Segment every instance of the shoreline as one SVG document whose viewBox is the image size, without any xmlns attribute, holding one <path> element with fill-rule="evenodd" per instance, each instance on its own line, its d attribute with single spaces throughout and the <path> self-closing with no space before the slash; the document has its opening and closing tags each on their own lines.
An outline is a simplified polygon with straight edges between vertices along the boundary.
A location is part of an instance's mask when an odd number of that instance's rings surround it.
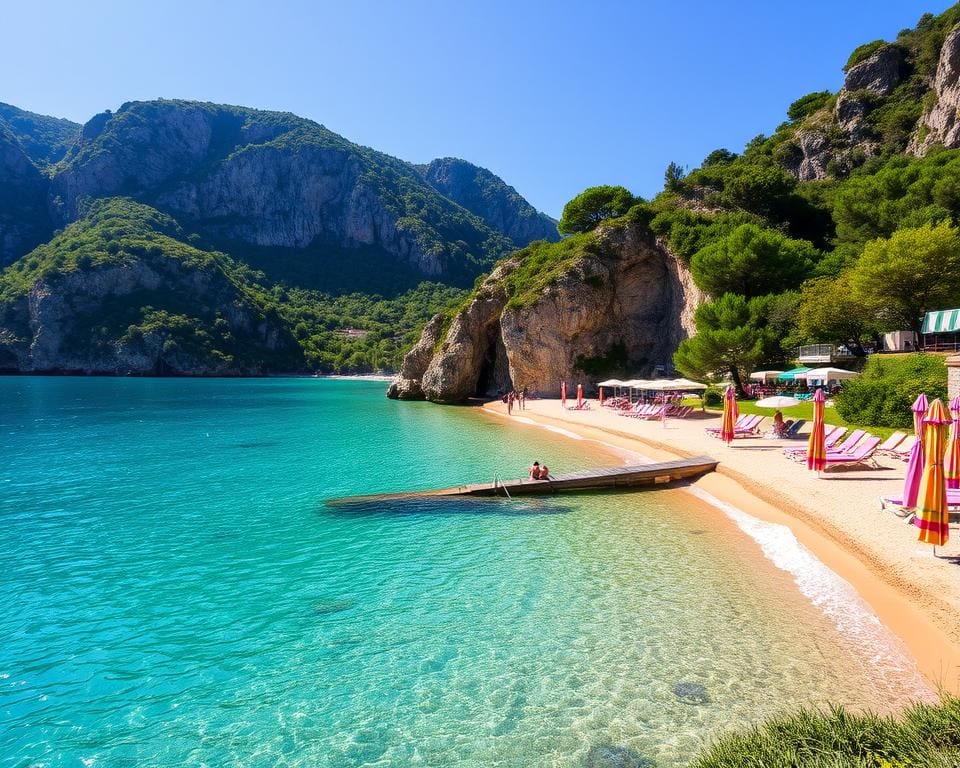
<svg viewBox="0 0 960 768">
<path fill-rule="evenodd" d="M 879 619 L 906 647 L 924 678 L 937 690 L 960 693 L 960 617 L 955 606 L 960 600 L 960 580 L 949 597 L 921 573 L 939 565 L 945 578 L 956 577 L 955 564 L 916 556 L 915 530 L 893 516 L 878 510 L 877 494 L 866 493 L 874 502 L 873 509 L 864 509 L 862 489 L 857 498 L 850 498 L 848 481 L 829 489 L 830 481 L 807 477 L 806 467 L 794 466 L 779 454 L 780 441 L 736 440 L 737 448 L 728 448 L 717 439 L 708 438 L 711 454 L 721 462 L 716 471 L 689 484 L 695 497 L 698 490 L 759 520 L 787 527 L 799 542 L 836 575 L 848 583 Z M 703 426 L 719 422 L 719 417 L 702 417 L 686 423 L 670 419 L 670 428 L 664 430 L 658 422 L 619 418 L 615 414 L 599 410 L 576 412 L 562 410 L 558 400 L 529 401 L 526 409 L 510 417 L 500 401 L 487 402 L 482 409 L 487 415 L 515 422 L 517 426 L 538 426 L 564 437 L 583 441 L 584 448 L 612 455 L 630 455 L 666 461 L 705 452 L 691 431 L 704 435 Z M 845 507 L 845 514 L 863 517 L 864 534 L 859 540 L 827 518 L 811 502 L 804 486 L 817 481 Z M 913 580 L 903 573 L 902 563 L 890 564 L 889 547 L 879 547 L 867 527 L 875 516 L 885 523 L 900 523 L 906 561 L 919 560 L 924 566 Z M 775 489 L 755 479 L 772 460 L 797 471 L 798 481 L 792 484 L 777 476 Z M 958 544 L 953 538 L 946 547 L 951 557 L 958 555 Z M 837 480 L 855 479 L 858 472 L 838 473 Z M 871 478 L 864 483 L 887 485 L 893 480 Z"/>
</svg>

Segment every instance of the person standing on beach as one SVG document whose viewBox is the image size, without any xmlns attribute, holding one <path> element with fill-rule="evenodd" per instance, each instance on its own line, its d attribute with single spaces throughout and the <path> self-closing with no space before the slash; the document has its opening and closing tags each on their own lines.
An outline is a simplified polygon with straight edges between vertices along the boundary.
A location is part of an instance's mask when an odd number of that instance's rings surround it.
<svg viewBox="0 0 960 768">
<path fill-rule="evenodd" d="M 512 390 L 508 393 L 507 400 L 507 405 L 508 415 L 512 415 L 513 406 L 514 402 L 514 395 Z"/>
</svg>

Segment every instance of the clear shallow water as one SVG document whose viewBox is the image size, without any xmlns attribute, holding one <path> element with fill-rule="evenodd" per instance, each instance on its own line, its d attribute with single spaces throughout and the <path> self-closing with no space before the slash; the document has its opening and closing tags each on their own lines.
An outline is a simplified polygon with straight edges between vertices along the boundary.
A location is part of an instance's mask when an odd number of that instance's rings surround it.
<svg viewBox="0 0 960 768">
<path fill-rule="evenodd" d="M 815 600 L 833 600 L 825 613 L 795 588 L 799 575 L 775 567 L 733 521 L 681 490 L 508 502 L 439 502 L 355 510 L 325 507 L 322 500 L 342 495 L 438 486 L 520 474 L 534 457 L 559 470 L 610 461 L 585 456 L 583 445 L 535 428 L 513 429 L 473 411 L 386 401 L 382 384 L 311 380 L 218 381 L 0 378 L 0 765 L 473 766 L 607 766 L 647 757 L 660 766 L 682 765 L 713 732 L 805 703 L 893 704 L 925 691 L 909 660 L 879 625 L 844 625 L 844 615 L 863 615 L 827 580 Z M 678 698 L 677 683 L 703 687 L 707 701 Z"/>
</svg>

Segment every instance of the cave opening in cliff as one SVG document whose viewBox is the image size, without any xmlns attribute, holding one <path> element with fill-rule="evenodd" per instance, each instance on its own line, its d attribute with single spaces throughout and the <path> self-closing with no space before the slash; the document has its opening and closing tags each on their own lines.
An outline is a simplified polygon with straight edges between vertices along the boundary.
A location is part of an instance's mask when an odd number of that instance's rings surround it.
<svg viewBox="0 0 960 768">
<path fill-rule="evenodd" d="M 474 395 L 479 397 L 483 397 L 508 391 L 513 388 L 510 376 L 506 350 L 501 335 L 499 321 L 487 329 L 484 356 L 480 367 Z"/>
</svg>

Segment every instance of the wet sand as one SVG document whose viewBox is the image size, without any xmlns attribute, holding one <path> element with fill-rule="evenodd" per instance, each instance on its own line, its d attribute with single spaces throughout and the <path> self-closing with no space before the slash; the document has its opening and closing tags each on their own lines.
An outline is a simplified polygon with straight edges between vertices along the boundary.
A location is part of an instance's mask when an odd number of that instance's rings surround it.
<svg viewBox="0 0 960 768">
<path fill-rule="evenodd" d="M 706 426 L 720 426 L 717 412 L 696 413 L 686 419 L 670 419 L 663 423 L 622 417 L 593 403 L 590 411 L 563 410 L 558 400 L 531 400 L 524 411 L 515 410 L 508 418 L 505 405 L 498 401 L 484 405 L 484 411 L 520 425 L 540 425 L 558 433 L 583 438 L 584 450 L 618 451 L 624 458 L 633 452 L 657 461 L 707 454 L 721 461 L 717 471 L 696 481 L 693 486 L 762 520 L 787 525 L 799 541 L 826 565 L 851 584 L 888 628 L 900 637 L 916 659 L 920 669 L 934 687 L 960 693 L 960 531 L 953 530 L 951 540 L 934 555 L 932 546 L 917 542 L 918 529 L 891 513 L 880 509 L 879 496 L 900 494 L 906 464 L 898 459 L 878 457 L 879 468 L 826 472 L 822 477 L 782 455 L 786 445 L 805 445 L 805 439 L 789 441 L 761 438 L 737 439 L 731 448 L 704 431 Z"/>
</svg>

